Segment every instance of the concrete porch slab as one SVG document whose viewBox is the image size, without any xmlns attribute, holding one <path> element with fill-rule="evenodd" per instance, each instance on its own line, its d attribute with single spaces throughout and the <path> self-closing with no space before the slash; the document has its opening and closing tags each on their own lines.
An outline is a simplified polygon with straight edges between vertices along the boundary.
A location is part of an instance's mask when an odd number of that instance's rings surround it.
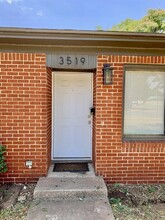
<svg viewBox="0 0 165 220">
<path fill-rule="evenodd" d="M 93 199 L 71 200 L 62 200 L 56 201 L 52 200 L 34 201 L 34 204 L 30 209 L 27 216 L 27 220 L 80 220 L 114 220 L 114 217 L 111 208 L 109 204 L 108 199 L 104 198 L 100 199 Z"/>
<path fill-rule="evenodd" d="M 93 167 L 91 163 L 88 163 L 88 169 L 90 170 L 84 173 L 68 172 L 53 172 L 54 164 L 51 165 L 49 169 L 47 177 L 55 177 L 53 178 L 62 177 L 71 177 L 69 178 L 81 177 L 85 178 L 86 177 L 95 177 L 95 173 Z"/>
<path fill-rule="evenodd" d="M 34 191 L 34 198 L 37 199 L 43 199 L 48 198 L 56 200 L 63 199 L 75 199 L 80 197 L 85 198 L 85 197 L 94 198 L 100 198 L 107 197 L 107 190 L 106 186 L 102 177 L 97 176 L 93 177 L 89 177 L 83 178 L 76 177 L 78 178 L 64 178 L 66 177 L 59 178 L 61 177 L 55 178 L 41 177 L 38 182 L 36 187 Z"/>
</svg>

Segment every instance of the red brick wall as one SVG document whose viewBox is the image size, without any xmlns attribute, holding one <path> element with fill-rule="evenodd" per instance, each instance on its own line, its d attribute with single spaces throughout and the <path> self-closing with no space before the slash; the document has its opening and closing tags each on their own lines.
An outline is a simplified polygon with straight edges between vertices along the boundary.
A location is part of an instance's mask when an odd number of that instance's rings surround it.
<svg viewBox="0 0 165 220">
<path fill-rule="evenodd" d="M 160 143 L 154 142 L 144 142 L 140 141 L 134 142 L 122 142 L 122 117 L 123 105 L 122 101 L 123 95 L 123 78 L 124 74 L 123 67 L 124 64 L 165 64 L 165 57 L 125 56 L 98 56 L 98 64 L 96 80 L 97 84 L 95 93 L 96 99 L 96 113 L 95 120 L 96 126 L 94 135 L 95 143 L 95 169 L 98 175 L 103 175 L 107 182 L 140 183 L 165 183 L 165 141 Z M 103 85 L 102 68 L 104 63 L 110 63 L 114 68 L 113 85 Z"/>
<path fill-rule="evenodd" d="M 47 172 L 48 166 L 50 163 L 50 140 L 51 136 L 50 133 L 51 91 L 51 77 L 49 71 L 46 70 L 46 58 L 44 54 L 11 53 L 0 53 L 0 81 L 1 85 L 0 102 L 0 138 L 2 143 L 7 149 L 7 155 L 6 153 L 8 168 L 8 172 L 0 176 L 0 181 L 13 182 L 21 182 L 36 181 L 41 176 L 45 176 Z M 33 166 L 31 170 L 25 166 L 25 161 L 29 159 L 33 161 Z"/>
<path fill-rule="evenodd" d="M 51 159 L 51 85 L 51 69 L 46 67 L 46 59 L 45 54 L 7 53 L 0 53 L 0 84 L 1 88 L 0 97 L 0 141 L 7 149 L 8 173 L 0 175 L 0 181 L 5 182 L 31 182 L 35 181 L 41 176 L 45 176 L 49 167 Z M 165 182 L 165 142 L 122 142 L 122 119 L 123 105 L 122 101 L 123 95 L 123 64 L 165 64 L 165 57 L 120 56 L 99 56 L 97 71 L 94 75 L 94 98 L 94 105 L 96 108 L 96 116 L 94 117 L 93 136 L 93 159 L 95 166 L 96 173 L 103 176 L 107 182 L 140 183 L 160 183 Z M 113 85 L 103 85 L 102 68 L 104 63 L 111 63 L 114 69 Z M 33 161 L 33 166 L 31 170 L 25 166 L 25 161 L 29 159 Z"/>
</svg>

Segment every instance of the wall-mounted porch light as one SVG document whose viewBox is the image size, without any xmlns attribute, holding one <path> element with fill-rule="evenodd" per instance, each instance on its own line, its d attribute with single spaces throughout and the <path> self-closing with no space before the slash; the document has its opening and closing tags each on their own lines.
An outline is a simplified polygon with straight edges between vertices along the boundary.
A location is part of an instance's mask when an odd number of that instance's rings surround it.
<svg viewBox="0 0 165 220">
<path fill-rule="evenodd" d="M 31 169 L 33 164 L 32 160 L 27 160 L 26 159 L 25 164 L 29 169 Z"/>
<path fill-rule="evenodd" d="M 112 84 L 113 69 L 114 68 L 110 67 L 110 64 L 103 64 L 103 75 L 104 85 L 108 85 Z"/>
</svg>

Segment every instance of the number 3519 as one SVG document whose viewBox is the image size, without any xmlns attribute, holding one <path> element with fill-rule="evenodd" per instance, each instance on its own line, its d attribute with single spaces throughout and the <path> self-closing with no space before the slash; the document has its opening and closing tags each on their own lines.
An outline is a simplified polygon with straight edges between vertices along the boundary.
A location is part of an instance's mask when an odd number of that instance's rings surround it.
<svg viewBox="0 0 165 220">
<path fill-rule="evenodd" d="M 76 65 L 84 65 L 86 61 L 85 57 L 79 57 L 81 58 L 75 57 L 74 58 L 69 56 L 65 57 L 60 56 L 59 59 L 59 64 L 62 65 L 73 65 L 71 64 Z"/>
</svg>

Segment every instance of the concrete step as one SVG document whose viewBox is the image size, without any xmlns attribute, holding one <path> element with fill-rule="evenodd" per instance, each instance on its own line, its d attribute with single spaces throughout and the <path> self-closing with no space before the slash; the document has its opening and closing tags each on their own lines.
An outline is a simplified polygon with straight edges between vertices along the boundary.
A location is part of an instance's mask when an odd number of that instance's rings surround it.
<svg viewBox="0 0 165 220">
<path fill-rule="evenodd" d="M 37 199 L 52 199 L 56 200 L 65 199 L 69 199 L 84 198 L 107 198 L 107 190 L 106 186 L 102 177 L 96 176 L 95 177 L 91 177 L 81 178 L 80 177 L 76 178 L 69 178 L 64 177 L 60 178 L 60 177 L 55 178 L 49 177 L 42 177 L 40 178 L 34 191 L 34 198 Z"/>
<path fill-rule="evenodd" d="M 79 220 L 115 220 L 114 216 L 113 215 L 112 210 L 106 197 L 102 199 L 93 199 L 87 200 L 89 199 L 77 200 L 64 200 L 66 199 L 56 201 L 52 200 L 46 200 L 34 201 L 34 202 L 29 211 L 26 220 Z"/>
</svg>

